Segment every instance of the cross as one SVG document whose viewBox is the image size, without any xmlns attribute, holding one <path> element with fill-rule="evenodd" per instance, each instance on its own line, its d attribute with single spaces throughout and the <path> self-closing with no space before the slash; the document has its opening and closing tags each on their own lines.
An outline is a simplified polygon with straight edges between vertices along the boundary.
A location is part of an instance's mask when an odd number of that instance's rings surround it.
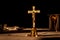
<svg viewBox="0 0 60 40">
<path fill-rule="evenodd" d="M 34 28 L 35 26 L 35 13 L 40 13 L 40 10 L 35 10 L 35 6 L 32 6 L 32 10 L 28 10 L 28 14 L 32 13 L 33 25 Z"/>
</svg>

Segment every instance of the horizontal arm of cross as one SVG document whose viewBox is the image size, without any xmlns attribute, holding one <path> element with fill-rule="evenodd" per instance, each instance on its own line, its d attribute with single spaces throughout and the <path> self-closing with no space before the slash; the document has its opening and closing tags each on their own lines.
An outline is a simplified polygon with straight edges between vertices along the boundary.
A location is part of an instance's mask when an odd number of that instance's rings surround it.
<svg viewBox="0 0 60 40">
<path fill-rule="evenodd" d="M 40 13 L 40 10 L 35 10 L 36 13 Z"/>
<path fill-rule="evenodd" d="M 40 13 L 40 10 L 37 10 L 33 11 L 28 11 L 28 13 L 34 13 L 32 12 L 39 13 Z"/>
<path fill-rule="evenodd" d="M 29 10 L 28 13 L 29 15 L 29 13 L 33 13 L 33 11 Z"/>
</svg>

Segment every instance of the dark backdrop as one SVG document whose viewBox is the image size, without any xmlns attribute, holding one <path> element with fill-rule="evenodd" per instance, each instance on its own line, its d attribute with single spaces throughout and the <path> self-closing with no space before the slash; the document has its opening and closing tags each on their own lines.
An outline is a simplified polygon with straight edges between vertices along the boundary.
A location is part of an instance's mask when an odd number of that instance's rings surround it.
<svg viewBox="0 0 60 40">
<path fill-rule="evenodd" d="M 31 14 L 28 14 L 27 12 L 28 10 L 32 10 L 32 7 L 33 5 L 37 7 L 35 8 L 41 11 L 41 12 L 36 14 L 36 27 L 43 27 L 41 28 L 45 27 L 48 27 L 49 24 L 47 23 L 49 22 L 48 18 L 48 14 L 59 14 L 60 12 L 59 13 L 60 9 L 59 3 L 60 5 L 59 1 L 54 1 L 56 0 L 53 1 L 49 0 L 51 1 L 47 1 L 33 0 L 23 0 L 11 1 L 13 0 L 8 1 L 4 0 L 6 1 L 1 1 L 1 9 L 0 20 L 0 24 L 4 24 L 7 23 L 9 25 L 17 25 L 21 27 L 32 27 L 32 18 Z"/>
</svg>

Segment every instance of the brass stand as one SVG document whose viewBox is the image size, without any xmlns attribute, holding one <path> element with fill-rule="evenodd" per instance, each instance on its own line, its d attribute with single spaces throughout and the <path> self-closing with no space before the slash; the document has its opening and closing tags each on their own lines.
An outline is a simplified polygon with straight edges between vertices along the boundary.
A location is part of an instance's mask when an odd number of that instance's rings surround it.
<svg viewBox="0 0 60 40">
<path fill-rule="evenodd" d="M 36 30 L 36 29 L 37 28 L 33 27 L 30 34 L 25 35 L 27 36 L 36 37 L 38 37 Z"/>
<path fill-rule="evenodd" d="M 33 37 L 37 37 L 37 34 L 36 29 L 37 28 L 33 27 L 31 33 L 32 38 Z"/>
</svg>

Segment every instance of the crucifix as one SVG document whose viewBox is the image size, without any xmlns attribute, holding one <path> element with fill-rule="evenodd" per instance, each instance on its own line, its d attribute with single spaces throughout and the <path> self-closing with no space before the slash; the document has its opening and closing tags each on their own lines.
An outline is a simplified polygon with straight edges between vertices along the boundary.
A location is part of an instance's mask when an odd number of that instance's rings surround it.
<svg viewBox="0 0 60 40">
<path fill-rule="evenodd" d="M 35 22 L 35 13 L 40 13 L 40 10 L 35 10 L 35 6 L 32 6 L 32 10 L 28 10 L 28 14 L 32 13 L 32 18 L 33 26 L 32 31 L 32 35 L 33 37 L 36 33 Z"/>
<path fill-rule="evenodd" d="M 28 14 L 32 13 L 33 25 L 34 28 L 35 26 L 35 13 L 40 13 L 40 10 L 35 10 L 35 6 L 32 6 L 32 10 L 28 10 Z"/>
</svg>

